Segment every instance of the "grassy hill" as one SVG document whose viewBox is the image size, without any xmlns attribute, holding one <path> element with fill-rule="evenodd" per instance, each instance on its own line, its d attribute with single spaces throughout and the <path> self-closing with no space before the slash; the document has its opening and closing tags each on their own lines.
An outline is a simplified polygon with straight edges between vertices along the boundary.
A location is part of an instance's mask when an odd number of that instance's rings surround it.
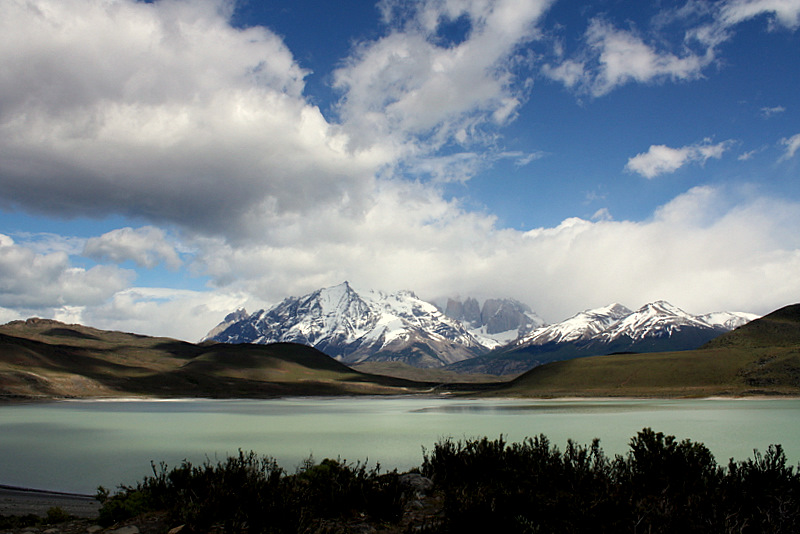
<svg viewBox="0 0 800 534">
<path fill-rule="evenodd" d="M 508 382 L 511 377 L 473 373 L 461 373 L 439 368 L 422 368 L 414 367 L 402 362 L 365 362 L 352 365 L 352 368 L 362 372 L 387 376 L 428 383 L 449 384 L 486 384 L 504 382 Z"/>
<path fill-rule="evenodd" d="M 800 305 L 790 305 L 723 335 L 696 350 L 679 352 L 599 356 L 552 363 L 533 369 L 491 394 L 497 395 L 530 396 L 705 396 L 713 395 L 800 394 Z"/>
<path fill-rule="evenodd" d="M 311 347 L 288 343 L 269 345 L 192 344 L 172 339 L 105 331 L 79 325 L 67 325 L 53 320 L 29 319 L 0 326 L 0 398 L 102 397 L 136 395 L 224 397 L 265 397 L 287 395 L 393 394 L 425 391 L 430 385 L 406 380 L 367 374 L 353 370 Z"/>
</svg>

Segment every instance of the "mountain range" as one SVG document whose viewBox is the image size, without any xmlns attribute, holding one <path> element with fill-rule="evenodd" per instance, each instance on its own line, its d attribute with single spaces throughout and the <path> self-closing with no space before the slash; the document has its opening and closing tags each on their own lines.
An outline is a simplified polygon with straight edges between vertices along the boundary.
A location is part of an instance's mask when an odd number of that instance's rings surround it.
<svg viewBox="0 0 800 534">
<path fill-rule="evenodd" d="M 461 372 L 499 374 L 516 374 L 549 362 L 588 356 L 617 353 L 641 353 L 690 350 L 697 348 L 720 335 L 757 318 L 754 314 L 735 312 L 720 312 L 697 316 L 688 313 L 665 301 L 655 301 L 633 311 L 618 303 L 599 308 L 581 312 L 561 322 L 539 328 L 494 351 L 473 359 L 450 366 L 452 370 Z"/>
<path fill-rule="evenodd" d="M 0 325 L 0 403 L 35 399 L 156 397 L 161 398 L 265 398 L 284 396 L 443 394 L 454 395 L 548 398 L 570 396 L 689 397 L 727 395 L 797 395 L 800 390 L 800 303 L 785 307 L 721 335 L 699 349 L 674 352 L 605 355 L 552 362 L 538 366 L 511 380 L 507 375 L 487 384 L 471 380 L 481 375 L 458 375 L 443 368 L 414 370 L 429 378 L 408 380 L 355 371 L 314 348 L 295 343 L 254 344 L 190 343 L 168 338 L 157 338 L 35 318 Z"/>
<path fill-rule="evenodd" d="M 401 362 L 415 367 L 452 369 L 459 372 L 500 374 L 517 374 L 547 362 L 615 352 L 647 352 L 694 349 L 723 333 L 755 319 L 756 315 L 737 312 L 721 312 L 698 316 L 692 315 L 664 301 L 650 303 L 635 311 L 618 304 L 582 312 L 562 322 L 547 325 L 528 306 L 511 299 L 489 299 L 481 306 L 475 298 L 449 299 L 444 309 L 420 299 L 411 291 L 387 293 L 373 291 L 358 292 L 345 282 L 336 286 L 320 289 L 302 297 L 289 297 L 271 308 L 250 314 L 243 310 L 232 312 L 203 339 L 220 342 L 266 344 L 289 341 L 311 346 L 349 365 L 367 362 Z"/>
</svg>

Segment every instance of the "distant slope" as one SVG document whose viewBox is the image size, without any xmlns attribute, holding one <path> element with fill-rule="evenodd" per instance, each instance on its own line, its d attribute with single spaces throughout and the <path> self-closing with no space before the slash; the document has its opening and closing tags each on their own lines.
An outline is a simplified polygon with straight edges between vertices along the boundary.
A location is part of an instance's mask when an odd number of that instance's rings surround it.
<svg viewBox="0 0 800 534">
<path fill-rule="evenodd" d="M 119 332 L 109 332 L 78 325 L 67 325 L 52 320 L 31 319 L 0 325 L 0 398 L 100 397 L 134 395 L 232 397 L 265 397 L 283 395 L 375 394 L 420 391 L 425 384 L 357 372 L 310 347 L 289 343 L 266 345 L 229 345 L 217 343 L 192 344 L 167 338 L 157 338 Z"/>
<path fill-rule="evenodd" d="M 507 396 L 688 396 L 774 394 L 800 394 L 800 305 L 790 305 L 720 336 L 699 349 L 690 351 L 641 354 L 622 354 L 590 357 L 550 363 L 530 370 L 493 394 Z"/>
<path fill-rule="evenodd" d="M 439 368 L 437 369 L 413 367 L 402 362 L 365 362 L 352 365 L 352 368 L 362 372 L 386 376 L 390 376 L 415 381 L 445 384 L 476 384 L 506 382 L 510 380 L 509 376 L 503 376 L 459 373 Z"/>
<path fill-rule="evenodd" d="M 800 304 L 794 304 L 779 309 L 757 320 L 746 324 L 732 331 L 709 342 L 702 348 L 759 347 L 771 346 L 776 347 L 795 347 L 800 346 Z"/>
</svg>

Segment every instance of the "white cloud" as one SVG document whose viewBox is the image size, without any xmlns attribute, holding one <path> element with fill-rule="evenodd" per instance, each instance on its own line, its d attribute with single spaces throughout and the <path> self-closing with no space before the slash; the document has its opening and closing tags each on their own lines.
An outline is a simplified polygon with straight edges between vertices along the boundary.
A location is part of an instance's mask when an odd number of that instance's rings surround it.
<svg viewBox="0 0 800 534">
<path fill-rule="evenodd" d="M 769 118 L 777 114 L 783 113 L 787 110 L 782 106 L 775 106 L 773 107 L 761 107 L 761 115 L 765 118 Z"/>
<path fill-rule="evenodd" d="M 788 159 L 793 158 L 798 149 L 800 149 L 800 134 L 795 134 L 794 136 L 787 138 L 783 138 L 780 142 L 785 148 L 785 153 L 781 159 L 784 160 Z"/>
<path fill-rule="evenodd" d="M 564 57 L 562 43 L 555 42 L 554 60 L 543 65 L 542 72 L 546 77 L 562 83 L 567 87 L 597 97 L 602 96 L 627 83 L 644 83 L 693 80 L 702 77 L 704 69 L 716 63 L 718 47 L 732 38 L 736 25 L 762 15 L 771 16 L 770 27 L 781 26 L 795 31 L 800 25 L 800 0 L 729 0 L 711 4 L 692 1 L 677 9 L 665 9 L 654 18 L 645 37 L 632 30 L 618 29 L 602 18 L 593 18 L 584 36 L 584 46 L 572 57 Z M 684 23 L 683 41 L 670 43 L 670 39 L 659 30 L 675 22 Z M 783 107 L 763 108 L 765 116 L 783 112 Z"/>
<path fill-rule="evenodd" d="M 348 138 L 303 97 L 305 71 L 299 67 L 280 38 L 265 28 L 235 29 L 227 21 L 233 4 L 224 0 L 137 2 L 129 0 L 39 0 L 0 3 L 0 156 L 0 183 L 6 203 L 58 215 L 104 215 L 115 213 L 182 225 L 203 232 L 238 235 L 255 230 L 247 224 L 264 213 L 304 212 L 320 204 L 348 201 L 356 205 L 368 192 L 374 172 L 388 160 L 376 151 L 348 152 Z"/>
<path fill-rule="evenodd" d="M 711 144 L 707 138 L 704 142 L 679 148 L 673 148 L 663 145 L 651 145 L 647 152 L 638 154 L 629 159 L 625 167 L 627 171 L 637 173 L 644 177 L 651 179 L 663 174 L 672 173 L 689 163 L 698 163 L 703 164 L 710 158 L 719 159 L 731 143 L 728 141 L 715 144 Z"/>
<path fill-rule="evenodd" d="M 209 291 L 204 292 L 161 288 L 130 288 L 116 293 L 107 302 L 100 306 L 83 309 L 75 317 L 79 322 L 100 328 L 176 338 L 194 342 L 198 341 L 231 311 L 244 307 L 252 311 L 265 307 L 267 303 L 255 300 L 243 294 Z"/>
<path fill-rule="evenodd" d="M 562 82 L 566 87 L 571 88 L 575 87 L 585 80 L 589 76 L 586 70 L 586 65 L 582 62 L 569 59 L 555 66 L 546 63 L 543 67 L 543 73 L 548 77 L 554 80 Z"/>
<path fill-rule="evenodd" d="M 696 79 L 702 75 L 702 70 L 714 61 L 715 55 L 713 47 L 707 46 L 699 53 L 692 51 L 685 45 L 680 55 L 667 51 L 658 50 L 654 45 L 646 43 L 643 38 L 632 31 L 618 29 L 603 19 L 597 18 L 592 20 L 585 34 L 586 47 L 581 53 L 584 59 L 560 58 L 556 65 L 545 64 L 542 71 L 549 78 L 562 82 L 565 86 L 588 92 L 596 97 L 602 96 L 621 86 L 630 82 L 647 83 L 668 80 L 676 81 Z"/>
<path fill-rule="evenodd" d="M 591 220 L 596 221 L 609 221 L 613 220 L 613 216 L 607 208 L 601 208 L 592 215 Z"/>
<path fill-rule="evenodd" d="M 182 262 L 174 246 L 168 240 L 165 232 L 158 228 L 148 226 L 136 229 L 128 227 L 111 231 L 101 236 L 88 239 L 83 252 L 87 257 L 99 260 L 109 260 L 116 263 L 131 261 L 142 267 L 153 268 L 163 262 L 169 268 L 174 270 L 180 267 Z"/>
<path fill-rule="evenodd" d="M 681 80 L 689 80 L 699 77 L 703 68 L 710 64 L 714 58 L 713 50 L 708 48 L 702 56 L 690 52 L 680 56 L 666 52 L 659 52 L 645 42 L 638 36 L 628 31 L 616 29 L 606 22 L 596 18 L 590 25 L 586 37 L 588 45 L 595 53 L 600 66 L 591 85 L 591 91 L 594 96 L 601 96 L 630 81 L 645 83 L 662 79 Z"/>
<path fill-rule="evenodd" d="M 773 24 L 777 23 L 787 28 L 794 29 L 800 26 L 800 1 L 796 0 L 732 0 L 722 3 L 720 10 L 720 18 L 725 25 L 733 25 L 763 15 L 771 15 Z"/>
<path fill-rule="evenodd" d="M 73 266 L 66 253 L 58 252 L 39 254 L 28 248 L 14 243 L 9 237 L 3 236 L 0 240 L 0 307 L 30 310 L 41 310 L 45 313 L 49 313 L 66 305 L 79 306 L 100 304 L 116 292 L 128 286 L 133 278 L 133 272 L 111 266 L 98 265 L 89 269 Z"/>
<path fill-rule="evenodd" d="M 457 3 L 432 1 L 382 2 L 383 16 L 391 28 L 389 34 L 375 41 L 361 43 L 346 64 L 334 73 L 334 86 L 344 93 L 339 112 L 355 146 L 364 146 L 376 138 L 394 140 L 393 150 L 411 150 L 407 144 L 414 136 L 424 136 L 428 145 L 435 147 L 452 139 L 462 143 L 480 139 L 480 126 L 486 123 L 503 124 L 513 119 L 524 96 L 524 84 L 513 78 L 512 67 L 520 58 L 516 47 L 537 37 L 535 25 L 551 2 L 547 0 L 504 0 Z M 465 40 L 454 45 L 440 42 L 438 32 L 444 24 L 465 16 L 471 28 Z"/>
</svg>

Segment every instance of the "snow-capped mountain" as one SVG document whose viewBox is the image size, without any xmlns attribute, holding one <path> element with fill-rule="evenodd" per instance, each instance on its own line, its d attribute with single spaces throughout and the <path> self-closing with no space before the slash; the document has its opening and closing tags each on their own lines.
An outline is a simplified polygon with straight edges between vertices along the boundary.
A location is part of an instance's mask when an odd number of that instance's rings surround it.
<svg viewBox="0 0 800 534">
<path fill-rule="evenodd" d="M 735 312 L 717 312 L 698 316 L 699 319 L 713 326 L 719 327 L 728 331 L 733 330 L 749 322 L 759 318 L 759 316 L 751 313 Z"/>
<path fill-rule="evenodd" d="M 519 338 L 513 344 L 517 347 L 528 345 L 543 345 L 547 343 L 564 343 L 590 339 L 601 334 L 624 318 L 632 314 L 631 310 L 620 304 L 615 303 L 605 307 L 581 312 L 561 322 L 539 328 Z"/>
<path fill-rule="evenodd" d="M 310 345 L 343 362 L 354 363 L 365 361 L 401 361 L 420 367 L 437 367 L 470 358 L 486 352 L 488 348 L 472 335 L 461 323 L 446 316 L 432 304 L 421 300 L 411 291 L 402 291 L 392 294 L 371 291 L 358 293 L 345 281 L 339 285 L 319 290 L 302 297 L 289 297 L 274 307 L 247 315 L 243 310 L 229 316 L 205 338 L 221 342 L 267 344 L 277 342 L 294 342 Z"/>
<path fill-rule="evenodd" d="M 698 316 L 692 315 L 664 301 L 658 301 L 643 306 L 634 312 L 619 304 L 615 304 L 579 313 L 562 322 L 539 328 L 503 347 L 483 356 L 451 365 L 451 369 L 463 372 L 479 372 L 497 374 L 509 374 L 522 372 L 538 365 L 553 361 L 618 352 L 651 352 L 688 350 L 697 348 L 721 334 L 757 318 L 754 314 L 731 312 L 721 312 Z"/>
</svg>

